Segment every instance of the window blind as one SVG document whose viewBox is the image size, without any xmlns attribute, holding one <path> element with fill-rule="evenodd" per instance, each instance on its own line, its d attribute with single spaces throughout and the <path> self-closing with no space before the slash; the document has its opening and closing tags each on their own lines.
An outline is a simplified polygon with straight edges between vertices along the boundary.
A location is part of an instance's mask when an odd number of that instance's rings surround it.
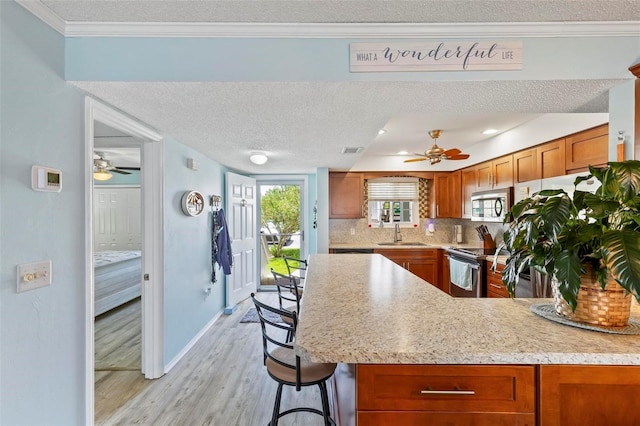
<svg viewBox="0 0 640 426">
<path fill-rule="evenodd" d="M 385 178 L 369 179 L 367 187 L 367 195 L 368 201 L 419 201 L 419 182 L 418 178 L 412 178 L 398 177 L 396 178 Z"/>
</svg>

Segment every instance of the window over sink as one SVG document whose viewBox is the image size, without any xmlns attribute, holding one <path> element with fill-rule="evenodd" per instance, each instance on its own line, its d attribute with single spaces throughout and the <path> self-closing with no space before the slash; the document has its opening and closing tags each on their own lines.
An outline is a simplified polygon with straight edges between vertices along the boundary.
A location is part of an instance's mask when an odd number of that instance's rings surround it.
<svg viewBox="0 0 640 426">
<path fill-rule="evenodd" d="M 367 186 L 368 212 L 368 223 L 370 227 L 389 227 L 398 224 L 402 227 L 417 227 L 419 223 L 419 178 L 395 177 L 368 179 Z"/>
</svg>

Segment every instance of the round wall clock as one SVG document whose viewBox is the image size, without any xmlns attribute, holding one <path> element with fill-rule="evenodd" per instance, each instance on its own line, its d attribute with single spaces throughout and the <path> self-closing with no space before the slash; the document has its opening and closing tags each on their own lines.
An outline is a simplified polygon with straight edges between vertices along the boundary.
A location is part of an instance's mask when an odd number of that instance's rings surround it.
<svg viewBox="0 0 640 426">
<path fill-rule="evenodd" d="M 200 192 L 196 191 L 188 191 L 183 194 L 181 201 L 181 206 L 183 211 L 186 215 L 193 216 L 198 216 L 203 213 L 204 209 L 204 197 Z"/>
</svg>

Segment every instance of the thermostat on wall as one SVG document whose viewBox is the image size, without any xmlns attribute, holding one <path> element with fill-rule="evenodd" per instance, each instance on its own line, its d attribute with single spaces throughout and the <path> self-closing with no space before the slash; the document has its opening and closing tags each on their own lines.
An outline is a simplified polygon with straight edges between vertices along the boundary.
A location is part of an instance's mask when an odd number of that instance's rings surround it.
<svg viewBox="0 0 640 426">
<path fill-rule="evenodd" d="M 34 165 L 32 168 L 32 189 L 37 191 L 60 192 L 61 190 L 61 171 L 59 170 L 47 167 Z"/>
</svg>

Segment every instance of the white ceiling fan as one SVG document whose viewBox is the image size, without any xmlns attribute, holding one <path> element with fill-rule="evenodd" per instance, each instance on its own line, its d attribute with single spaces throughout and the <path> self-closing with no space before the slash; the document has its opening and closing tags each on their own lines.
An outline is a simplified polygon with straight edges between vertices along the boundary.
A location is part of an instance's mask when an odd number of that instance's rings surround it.
<svg viewBox="0 0 640 426">
<path fill-rule="evenodd" d="M 469 158 L 469 154 L 463 154 L 461 150 L 457 148 L 454 148 L 446 150 L 438 146 L 436 142 L 443 130 L 429 130 L 429 136 L 434 140 L 433 146 L 422 154 L 414 153 L 421 157 L 405 160 L 405 163 L 429 160 L 431 165 L 438 163 L 442 160 L 461 160 Z"/>
</svg>

